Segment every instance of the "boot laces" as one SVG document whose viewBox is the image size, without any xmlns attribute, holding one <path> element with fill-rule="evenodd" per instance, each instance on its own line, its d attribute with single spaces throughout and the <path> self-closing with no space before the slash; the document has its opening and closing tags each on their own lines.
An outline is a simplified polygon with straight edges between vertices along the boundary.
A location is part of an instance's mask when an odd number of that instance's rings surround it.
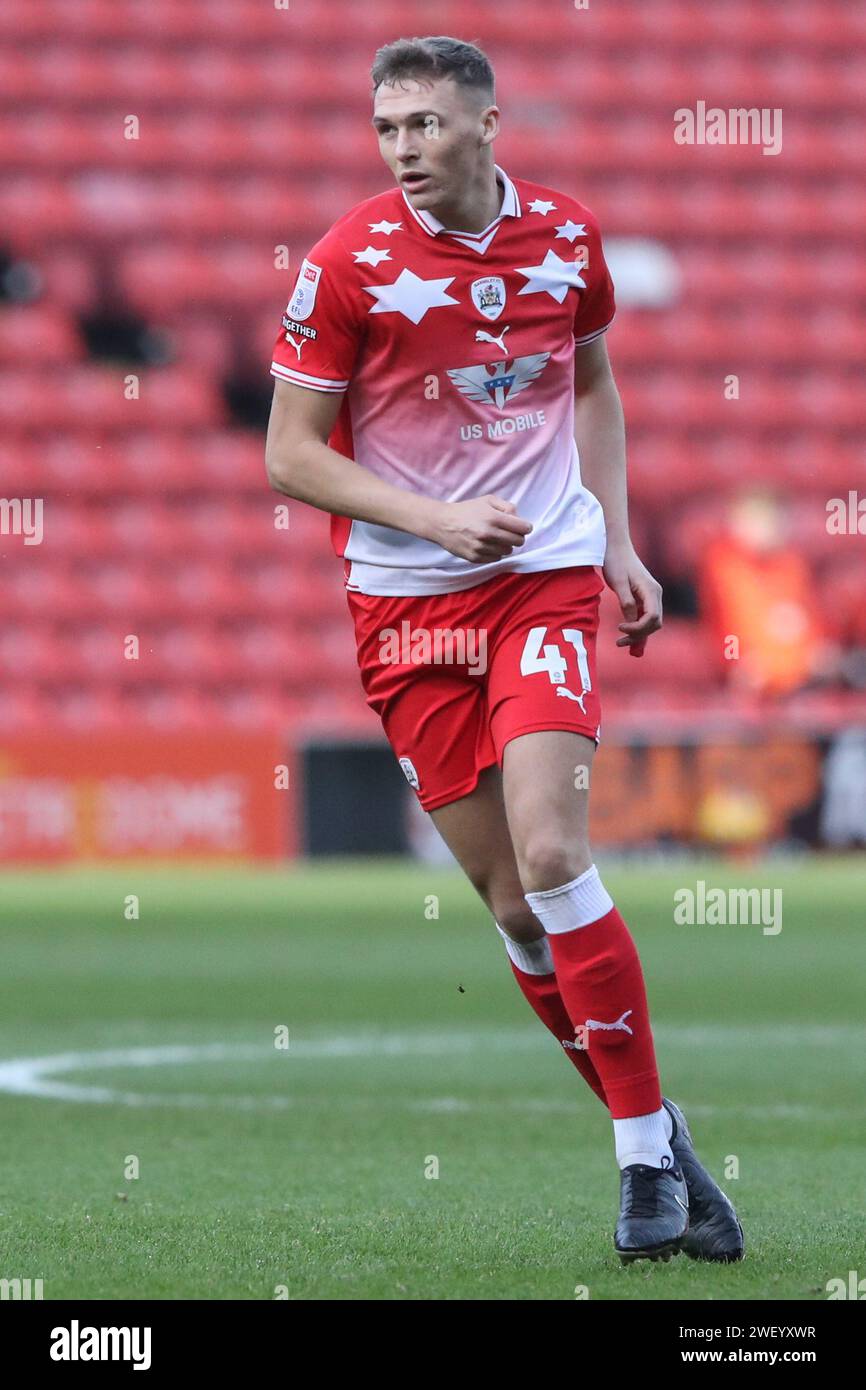
<svg viewBox="0 0 866 1390">
<path fill-rule="evenodd" d="M 651 1217 L 656 1216 L 658 1201 L 658 1178 L 648 1176 L 646 1172 L 636 1171 L 631 1174 L 630 1199 L 628 1209 L 628 1216 Z M 650 1170 L 660 1174 L 662 1170 Z"/>
</svg>

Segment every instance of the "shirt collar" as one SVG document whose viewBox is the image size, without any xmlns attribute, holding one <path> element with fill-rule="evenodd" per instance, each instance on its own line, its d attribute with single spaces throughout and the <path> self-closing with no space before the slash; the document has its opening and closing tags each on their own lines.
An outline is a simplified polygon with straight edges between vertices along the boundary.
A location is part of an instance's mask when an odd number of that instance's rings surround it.
<svg viewBox="0 0 866 1390">
<path fill-rule="evenodd" d="M 431 213 L 425 210 L 418 210 L 413 207 L 405 191 L 401 189 L 405 201 L 411 213 L 430 235 L 435 236 L 442 232 L 458 237 L 464 242 L 483 242 L 504 217 L 522 217 L 522 210 L 517 190 L 506 172 L 499 165 L 494 165 L 495 172 L 503 185 L 503 194 L 500 209 L 496 217 L 482 232 L 472 233 L 445 228 L 444 224 Z"/>
</svg>

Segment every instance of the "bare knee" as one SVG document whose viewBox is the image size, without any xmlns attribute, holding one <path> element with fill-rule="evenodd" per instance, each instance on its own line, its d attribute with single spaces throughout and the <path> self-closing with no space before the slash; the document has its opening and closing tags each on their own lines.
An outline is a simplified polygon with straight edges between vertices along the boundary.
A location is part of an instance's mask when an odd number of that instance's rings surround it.
<svg viewBox="0 0 866 1390">
<path fill-rule="evenodd" d="M 512 898 L 501 901 L 494 909 L 494 918 L 504 933 L 519 944 L 528 944 L 546 935 L 543 928 L 521 894 L 520 899 Z"/>
<path fill-rule="evenodd" d="M 494 871 L 469 870 L 468 877 L 489 909 L 496 922 L 511 939 L 522 944 L 527 944 L 545 935 L 544 930 L 526 902 L 520 880 L 512 864 L 511 872 L 505 873 Z"/>
<path fill-rule="evenodd" d="M 522 884 L 526 892 L 546 891 L 570 882 L 588 869 L 593 862 L 588 842 L 581 840 L 572 840 L 566 843 L 547 834 L 533 834 L 518 851 L 518 860 Z"/>
</svg>

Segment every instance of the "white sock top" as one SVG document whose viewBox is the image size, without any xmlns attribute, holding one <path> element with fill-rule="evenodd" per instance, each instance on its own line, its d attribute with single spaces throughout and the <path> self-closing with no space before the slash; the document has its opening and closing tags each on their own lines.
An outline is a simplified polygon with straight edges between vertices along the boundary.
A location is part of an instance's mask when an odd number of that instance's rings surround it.
<svg viewBox="0 0 866 1390">
<path fill-rule="evenodd" d="M 613 907 L 613 901 L 601 881 L 597 868 L 594 864 L 583 873 L 573 880 L 557 888 L 528 893 L 524 895 L 533 912 L 539 919 L 547 932 L 553 934 L 567 932 L 594 922 L 607 914 Z"/>
<path fill-rule="evenodd" d="M 509 958 L 518 969 L 528 974 L 541 976 L 555 973 L 550 945 L 546 935 L 530 943 L 519 943 L 510 938 L 496 922 L 497 930 L 503 939 Z"/>
</svg>

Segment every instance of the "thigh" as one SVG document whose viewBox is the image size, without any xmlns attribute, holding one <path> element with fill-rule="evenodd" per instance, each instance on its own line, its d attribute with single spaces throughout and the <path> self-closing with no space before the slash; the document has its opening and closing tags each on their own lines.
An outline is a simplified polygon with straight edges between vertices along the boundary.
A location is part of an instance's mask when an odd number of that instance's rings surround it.
<svg viewBox="0 0 866 1390">
<path fill-rule="evenodd" d="M 588 813 L 590 773 L 600 728 L 601 710 L 596 667 L 596 639 L 600 598 L 604 585 L 600 574 L 589 566 L 521 577 L 533 581 L 514 589 L 508 616 L 489 653 L 489 696 L 491 732 L 503 773 L 504 796 L 510 830 L 522 882 L 528 892 L 566 883 L 589 866 Z"/>
<path fill-rule="evenodd" d="M 544 891 L 571 881 L 592 864 L 588 826 L 591 774 L 596 745 L 593 740 L 568 730 L 546 730 L 518 736 L 505 746 L 503 762 L 503 786 L 509 829 L 522 883 L 526 891 Z"/>
<path fill-rule="evenodd" d="M 544 933 L 526 903 L 507 820 L 500 770 L 494 766 L 481 772 L 474 791 L 432 812 L 432 818 L 443 839 L 501 927 L 517 941 L 532 941 Z"/>
</svg>

